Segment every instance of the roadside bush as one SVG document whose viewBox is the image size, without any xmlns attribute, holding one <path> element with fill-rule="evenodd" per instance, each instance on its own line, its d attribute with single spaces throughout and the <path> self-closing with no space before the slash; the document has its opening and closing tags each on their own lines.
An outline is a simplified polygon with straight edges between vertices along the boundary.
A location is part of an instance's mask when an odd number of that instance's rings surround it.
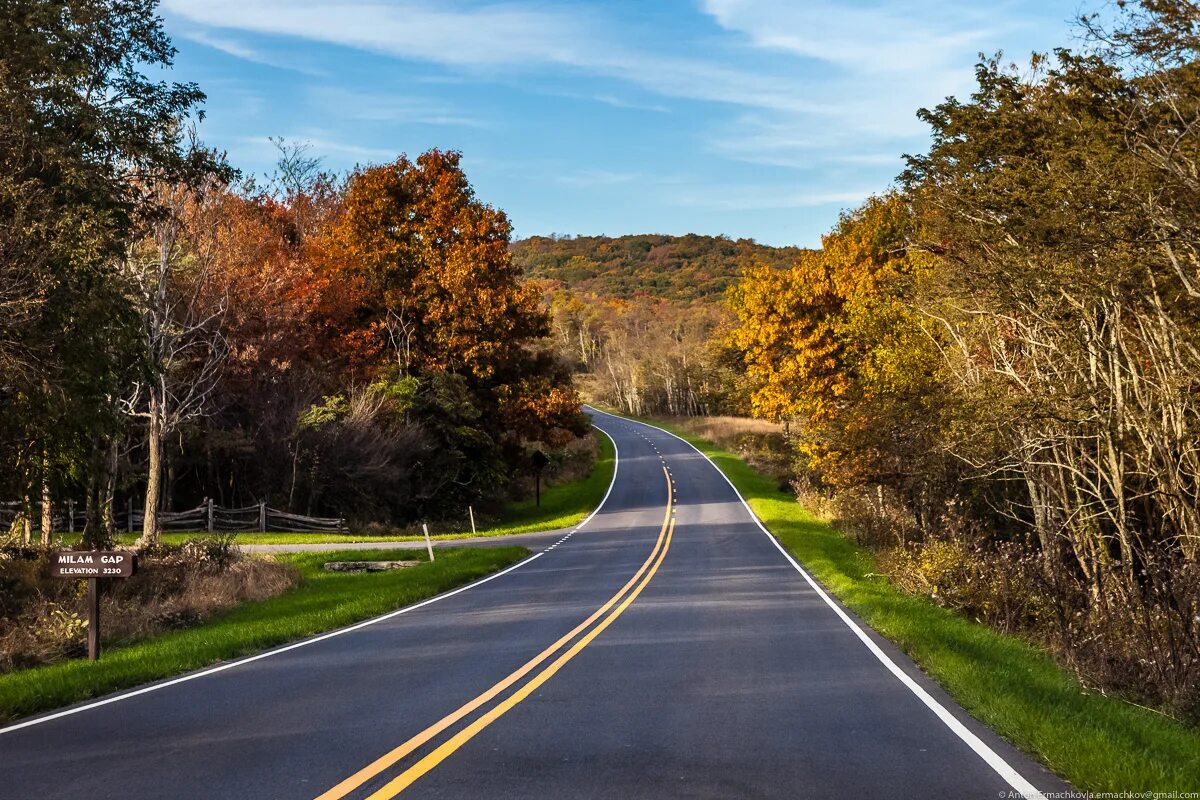
<svg viewBox="0 0 1200 800">
<path fill-rule="evenodd" d="M 1138 703 L 1155 707 L 1193 724 L 1200 724 L 1200 572 L 1194 564 L 1159 570 L 1161 582 L 1147 581 L 1146 596 L 1133 601 L 1124 596 L 1121 584 L 1111 584 L 1098 596 L 1085 591 L 1082 583 L 1048 567 L 1043 554 L 1029 542 L 971 542 L 965 539 L 911 541 L 901 546 L 876 546 L 878 569 L 899 587 L 1008 633 L 1020 635 L 1054 652 L 1086 685 L 1101 691 L 1113 691 Z"/>
</svg>

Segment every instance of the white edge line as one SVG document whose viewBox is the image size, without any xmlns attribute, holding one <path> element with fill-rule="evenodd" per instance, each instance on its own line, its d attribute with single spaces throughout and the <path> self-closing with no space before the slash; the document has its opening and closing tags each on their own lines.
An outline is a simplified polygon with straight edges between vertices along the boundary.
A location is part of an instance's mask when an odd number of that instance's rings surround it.
<svg viewBox="0 0 1200 800">
<path fill-rule="evenodd" d="M 611 478 L 610 483 L 603 497 L 597 507 L 583 520 L 576 526 L 572 532 L 576 531 L 588 524 L 601 510 L 608 500 L 615 485 L 619 468 L 619 449 L 614 438 L 604 430 L 593 424 L 592 427 L 604 434 L 609 439 L 613 446 L 614 456 L 614 463 L 613 474 Z"/>
<path fill-rule="evenodd" d="M 0 728 L 0 735 L 37 725 L 197 679 L 342 635 L 391 619 L 487 583 L 530 563 L 546 553 L 542 550 L 503 570 L 466 585 L 415 604 L 332 631 L 269 650 L 261 653 L 115 695 L 96 701 L 72 707 Z M 599 512 L 607 501 L 614 487 L 619 466 L 619 452 L 615 441 L 608 433 L 593 425 L 614 443 L 614 466 L 613 475 L 607 490 L 599 505 L 574 530 L 584 527 Z"/>
<path fill-rule="evenodd" d="M 692 443 L 669 431 L 654 425 L 609 414 L 614 417 L 628 420 L 665 433 L 685 443 L 703 457 L 729 485 L 757 526 L 818 595 L 856 635 L 882 664 L 948 727 L 1015 790 L 1028 800 L 1046 800 L 1045 796 L 1004 759 L 964 725 L 922 687 L 900 668 L 822 588 L 767 529 L 737 488 L 716 463 Z"/>
</svg>

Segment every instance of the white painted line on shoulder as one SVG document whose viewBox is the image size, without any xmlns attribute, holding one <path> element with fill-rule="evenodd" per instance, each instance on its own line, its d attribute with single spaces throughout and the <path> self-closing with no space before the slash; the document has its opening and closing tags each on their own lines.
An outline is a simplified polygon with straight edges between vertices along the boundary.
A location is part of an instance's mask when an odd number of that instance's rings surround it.
<svg viewBox="0 0 1200 800">
<path fill-rule="evenodd" d="M 599 431 L 607 437 L 613 445 L 614 455 L 614 468 L 610 483 L 602 499 L 597 507 L 582 521 L 575 527 L 572 533 L 579 530 L 589 523 L 604 506 L 609 498 L 615 485 L 620 465 L 620 458 L 619 449 L 615 440 L 608 433 L 597 426 L 592 425 Z"/>
</svg>

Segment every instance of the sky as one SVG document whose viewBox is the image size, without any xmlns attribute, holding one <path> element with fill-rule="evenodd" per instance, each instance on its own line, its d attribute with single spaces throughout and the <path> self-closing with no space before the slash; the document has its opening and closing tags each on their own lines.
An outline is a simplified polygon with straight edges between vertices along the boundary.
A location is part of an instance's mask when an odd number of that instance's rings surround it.
<svg viewBox="0 0 1200 800">
<path fill-rule="evenodd" d="M 971 92 L 978 54 L 1000 52 L 1023 63 L 1031 52 L 1075 43 L 1080 0 L 609 0 L 476 2 L 472 0 L 163 0 L 160 11 L 178 51 L 172 79 L 197 82 L 208 95 L 201 136 L 249 176 L 270 173 L 277 154 L 269 136 L 307 144 L 327 169 L 338 172 L 436 148 L 457 150 L 480 199 L 507 212 L 518 235 L 722 234 L 777 245 L 816 246 L 841 211 L 888 187 L 903 167 L 902 154 L 924 151 L 929 136 L 915 111 Z"/>
</svg>

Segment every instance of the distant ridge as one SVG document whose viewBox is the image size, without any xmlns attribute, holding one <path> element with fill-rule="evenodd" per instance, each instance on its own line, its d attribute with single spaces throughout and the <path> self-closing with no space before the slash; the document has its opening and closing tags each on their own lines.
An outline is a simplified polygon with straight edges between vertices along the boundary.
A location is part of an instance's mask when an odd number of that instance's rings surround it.
<svg viewBox="0 0 1200 800">
<path fill-rule="evenodd" d="M 659 297 L 679 302 L 716 301 L 749 265 L 766 265 L 782 268 L 791 264 L 804 249 L 796 247 L 772 247 L 750 240 L 692 234 L 682 236 L 639 234 L 616 237 L 598 236 L 561 237 L 555 236 L 536 236 L 513 242 L 510 248 L 515 262 L 523 268 L 526 278 L 540 280 L 605 297 L 630 299 L 639 296 Z"/>
</svg>

